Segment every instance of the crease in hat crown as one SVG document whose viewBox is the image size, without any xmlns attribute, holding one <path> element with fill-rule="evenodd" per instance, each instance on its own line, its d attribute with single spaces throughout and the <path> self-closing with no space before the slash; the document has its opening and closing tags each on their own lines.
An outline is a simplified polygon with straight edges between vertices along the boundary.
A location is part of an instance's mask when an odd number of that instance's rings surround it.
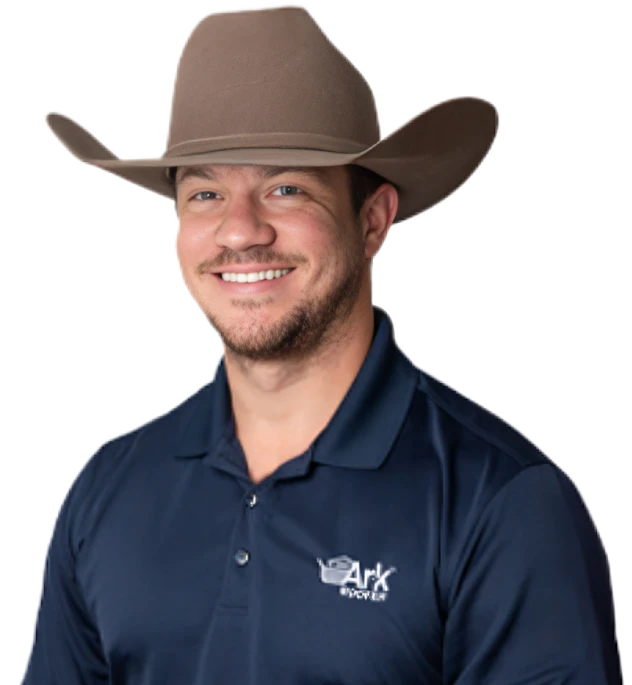
<svg viewBox="0 0 632 685">
<path fill-rule="evenodd" d="M 378 142 L 380 131 L 374 97 L 364 77 L 329 40 L 306 10 L 297 6 L 210 15 L 198 23 L 185 44 L 178 66 L 172 103 L 167 149 L 163 156 L 186 155 L 240 147 L 280 146 L 357 153 Z"/>
</svg>

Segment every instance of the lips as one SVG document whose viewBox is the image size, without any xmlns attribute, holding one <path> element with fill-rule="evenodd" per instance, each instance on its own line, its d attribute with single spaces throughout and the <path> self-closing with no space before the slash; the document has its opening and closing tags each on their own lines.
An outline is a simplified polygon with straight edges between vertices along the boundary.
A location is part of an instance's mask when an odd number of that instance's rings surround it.
<svg viewBox="0 0 632 685">
<path fill-rule="evenodd" d="M 255 264 L 251 265 L 241 265 L 227 266 L 219 271 L 213 272 L 217 275 L 220 275 L 224 273 L 249 273 L 254 272 L 258 273 L 262 271 L 266 272 L 271 270 L 273 271 L 289 269 L 293 269 L 296 268 L 286 265 L 258 265 Z"/>
<path fill-rule="evenodd" d="M 282 286 L 287 282 L 296 268 L 291 268 L 287 274 L 269 279 L 266 278 L 252 282 L 243 282 L 224 280 L 221 273 L 215 273 L 214 275 L 219 281 L 219 286 L 228 293 L 237 294 L 254 294 L 269 291 Z M 228 271 L 222 273 L 237 273 Z M 245 273 L 243 271 L 238 273 Z"/>
<path fill-rule="evenodd" d="M 262 271 L 285 271 L 285 269 L 289 269 L 290 271 L 282 276 L 277 277 L 268 279 L 269 278 L 265 278 L 254 282 L 255 283 L 261 283 L 264 281 L 276 281 L 280 279 L 290 275 L 297 267 L 288 267 L 286 266 L 281 269 L 260 269 L 262 270 L 253 273 L 259 273 Z M 214 274 L 217 278 L 221 279 L 225 283 L 234 283 L 237 285 L 248 285 L 249 283 L 247 280 L 242 283 L 238 281 L 226 281 L 222 278 L 223 274 L 235 274 L 244 273 L 249 274 L 254 272 L 248 271 L 230 271 L 221 271 Z M 251 281 L 250 285 L 252 285 Z"/>
</svg>

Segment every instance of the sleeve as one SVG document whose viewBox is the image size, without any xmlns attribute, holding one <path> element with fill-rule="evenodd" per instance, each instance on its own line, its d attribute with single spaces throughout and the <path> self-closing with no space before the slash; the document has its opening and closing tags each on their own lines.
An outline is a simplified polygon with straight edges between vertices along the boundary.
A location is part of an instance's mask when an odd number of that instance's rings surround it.
<svg viewBox="0 0 632 685">
<path fill-rule="evenodd" d="M 444 685 L 622 685 L 622 679 L 615 630 L 614 611 L 607 558 L 596 529 L 578 492 L 570 479 L 553 462 L 527 467 L 512 478 L 488 503 L 464 542 L 451 578 L 443 646 Z"/>
<path fill-rule="evenodd" d="M 43 581 L 43 586 L 36 624 L 34 642 L 22 685 L 94 685 L 107 683 L 109 678 L 107 664 L 102 652 L 99 635 L 86 607 L 75 574 L 74 557 L 71 546 L 71 513 L 78 485 L 79 477 L 72 486 L 63 503 L 59 512 L 47 553 Z"/>
</svg>

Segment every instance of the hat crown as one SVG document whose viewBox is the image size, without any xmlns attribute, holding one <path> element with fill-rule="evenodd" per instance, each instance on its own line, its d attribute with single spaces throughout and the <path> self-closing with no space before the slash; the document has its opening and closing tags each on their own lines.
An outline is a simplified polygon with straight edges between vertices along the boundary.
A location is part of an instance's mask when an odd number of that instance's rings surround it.
<svg viewBox="0 0 632 685">
<path fill-rule="evenodd" d="M 271 134 L 271 145 L 275 134 L 284 135 L 286 147 L 319 147 L 351 152 L 369 147 L 379 141 L 380 134 L 374 97 L 364 77 L 328 39 L 306 10 L 298 7 L 281 8 L 209 15 L 196 26 L 185 45 L 177 69 L 166 153 L 191 154 L 221 148 L 223 142 L 209 139 L 223 138 L 229 148 L 240 138 L 246 140 L 254 134 Z"/>
</svg>

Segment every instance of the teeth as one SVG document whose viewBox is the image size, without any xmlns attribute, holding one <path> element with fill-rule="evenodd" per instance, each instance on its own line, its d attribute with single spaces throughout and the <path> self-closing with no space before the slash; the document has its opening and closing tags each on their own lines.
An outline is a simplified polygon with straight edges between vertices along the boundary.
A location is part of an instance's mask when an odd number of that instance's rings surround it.
<svg viewBox="0 0 632 685">
<path fill-rule="evenodd" d="M 272 270 L 247 273 L 236 273 L 226 272 L 221 274 L 222 279 L 226 281 L 237 282 L 245 283 L 246 282 L 250 283 L 257 282 L 261 280 L 271 280 L 286 275 L 292 269 L 278 269 L 276 270 Z"/>
</svg>

